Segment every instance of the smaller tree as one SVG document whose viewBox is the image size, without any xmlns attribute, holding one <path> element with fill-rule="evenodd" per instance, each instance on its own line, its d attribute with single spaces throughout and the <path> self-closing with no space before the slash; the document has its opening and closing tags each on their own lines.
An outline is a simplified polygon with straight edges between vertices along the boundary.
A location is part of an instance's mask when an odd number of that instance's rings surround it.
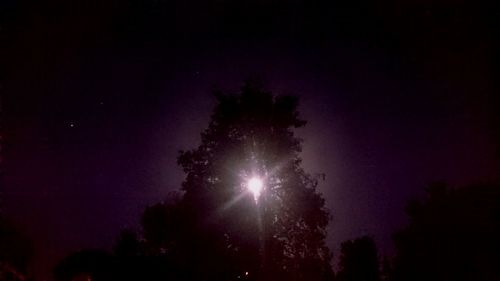
<svg viewBox="0 0 500 281">
<path fill-rule="evenodd" d="M 346 241 L 341 244 L 341 253 L 339 265 L 340 267 L 336 280 L 341 281 L 379 281 L 380 279 L 379 263 L 376 245 L 372 238 L 367 236 L 356 239 Z"/>
<path fill-rule="evenodd" d="M 6 219 L 0 213 L 0 277 L 1 279 L 2 272 L 8 269 L 24 275 L 28 275 L 29 264 L 33 254 L 33 246 L 30 240 L 26 237 L 17 229 L 13 223 Z"/>
<path fill-rule="evenodd" d="M 148 207 L 145 210 L 141 218 L 142 232 L 145 244 L 144 247 L 147 254 L 154 255 L 166 254 L 168 252 L 172 252 L 177 245 L 182 239 L 184 235 L 186 222 L 186 215 L 183 210 L 184 209 L 181 203 L 181 197 L 179 193 L 175 192 L 171 192 L 164 201 Z"/>
<path fill-rule="evenodd" d="M 118 257 L 122 257 L 126 258 L 131 257 L 135 257 L 141 254 L 142 246 L 140 241 L 136 232 L 130 229 L 125 229 L 120 232 L 119 237 L 113 250 L 114 254 Z"/>
<path fill-rule="evenodd" d="M 58 263 L 54 269 L 53 274 L 56 281 L 88 280 L 103 281 L 115 280 L 114 277 L 113 259 L 111 255 L 102 250 L 81 250 L 83 251 L 76 252 L 68 256 Z"/>
<path fill-rule="evenodd" d="M 478 280 L 500 280 L 500 186 L 489 184 L 476 185 L 458 189 L 451 189 L 443 183 L 433 185 L 427 189 L 427 198 L 423 202 L 413 201 L 408 204 L 406 211 L 410 219 L 407 227 L 396 233 L 394 237 L 397 253 L 395 259 L 392 280 L 396 281 L 439 280 L 469 281 Z"/>
</svg>

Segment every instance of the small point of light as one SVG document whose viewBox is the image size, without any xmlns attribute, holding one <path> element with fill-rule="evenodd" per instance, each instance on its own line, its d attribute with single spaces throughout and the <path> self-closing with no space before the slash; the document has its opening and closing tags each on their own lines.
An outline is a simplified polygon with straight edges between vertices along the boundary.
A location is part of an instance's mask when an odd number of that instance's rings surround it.
<svg viewBox="0 0 500 281">
<path fill-rule="evenodd" d="M 248 270 L 247 272 L 246 270 L 245 275 L 248 276 L 249 274 Z"/>
<path fill-rule="evenodd" d="M 255 199 L 259 199 L 257 198 L 259 197 L 263 187 L 263 182 L 260 178 L 256 177 L 253 177 L 248 181 L 247 186 L 248 190 L 253 193 Z"/>
</svg>

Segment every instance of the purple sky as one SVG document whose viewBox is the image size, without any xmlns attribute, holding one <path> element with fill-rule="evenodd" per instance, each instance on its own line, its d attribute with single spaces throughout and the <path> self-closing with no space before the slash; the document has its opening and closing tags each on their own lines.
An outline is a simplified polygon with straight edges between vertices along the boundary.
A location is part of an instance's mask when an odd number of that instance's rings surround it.
<svg viewBox="0 0 500 281">
<path fill-rule="evenodd" d="M 406 221 L 402 208 L 408 200 L 422 195 L 427 184 L 440 179 L 458 185 L 484 180 L 498 180 L 499 161 L 494 130 L 498 125 L 495 71 L 493 64 L 493 30 L 486 4 L 480 3 L 471 8 L 461 4 L 450 6 L 447 2 L 401 5 L 365 3 L 369 9 L 360 11 L 355 4 L 318 2 L 316 7 L 300 1 L 286 6 L 279 1 L 257 1 L 249 6 L 222 1 L 210 6 L 201 0 L 192 7 L 187 4 L 168 4 L 162 1 L 124 4 L 53 1 L 46 4 L 6 4 L 8 48 L 14 54 L 7 60 L 9 67 L 6 83 L 5 115 L 4 185 L 2 189 L 2 209 L 34 240 L 37 252 L 35 268 L 38 276 L 46 277 L 54 262 L 71 251 L 88 247 L 110 248 L 120 229 L 137 226 L 140 214 L 146 205 L 161 201 L 169 191 L 179 188 L 184 175 L 175 163 L 178 150 L 192 148 L 199 144 L 199 133 L 206 127 L 215 101 L 209 94 L 214 87 L 236 91 L 248 77 L 262 77 L 267 88 L 277 94 L 295 94 L 301 97 L 300 112 L 309 124 L 296 132 L 304 141 L 304 166 L 310 173 L 326 173 L 326 180 L 319 186 L 333 215 L 328 243 L 336 251 L 341 241 L 368 234 L 375 238 L 383 254 L 392 254 L 391 234 Z"/>
</svg>

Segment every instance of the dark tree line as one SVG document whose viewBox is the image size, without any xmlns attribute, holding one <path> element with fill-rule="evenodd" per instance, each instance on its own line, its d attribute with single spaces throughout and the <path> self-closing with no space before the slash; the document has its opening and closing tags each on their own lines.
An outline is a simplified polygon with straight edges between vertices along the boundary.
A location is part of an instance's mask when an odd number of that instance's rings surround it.
<svg viewBox="0 0 500 281">
<path fill-rule="evenodd" d="M 496 184 L 478 184 L 460 188 L 452 188 L 442 183 L 430 185 L 426 192 L 425 200 L 411 200 L 405 209 L 409 219 L 408 225 L 394 234 L 393 238 L 396 248 L 395 256 L 391 258 L 385 258 L 380 262 L 374 241 L 368 237 L 363 237 L 355 240 L 342 243 L 339 264 L 336 280 L 368 281 L 372 280 L 403 281 L 432 280 L 441 281 L 472 281 L 476 280 L 489 281 L 500 280 L 500 186 Z"/>
<path fill-rule="evenodd" d="M 394 235 L 396 250 L 395 256 L 381 261 L 374 240 L 367 236 L 343 242 L 340 250 L 338 271 L 335 277 L 331 273 L 324 280 L 347 281 L 380 281 L 445 280 L 462 281 L 482 280 L 489 281 L 499 280 L 500 276 L 500 186 L 493 184 L 484 184 L 452 189 L 442 184 L 437 184 L 428 188 L 426 198 L 421 201 L 413 200 L 408 204 L 406 209 L 409 219 L 408 225 Z M 61 263 L 56 271 L 57 280 L 73 280 L 67 277 L 90 272 L 95 280 L 180 280 L 180 276 L 187 278 L 185 271 L 191 269 L 181 260 L 168 258 L 167 250 L 173 234 L 169 229 L 174 228 L 176 224 L 170 225 L 173 216 L 177 216 L 178 200 L 174 195 L 170 200 L 150 207 L 143 214 L 142 227 L 143 239 L 138 238 L 137 233 L 132 231 L 122 231 L 112 256 L 101 251 L 86 251 L 78 253 Z"/>
<path fill-rule="evenodd" d="M 147 267 L 149 272 L 156 272 L 146 280 L 277 280 L 328 280 L 333 275 L 330 264 L 331 254 L 325 243 L 326 229 L 329 219 L 324 199 L 316 190 L 318 181 L 303 170 L 300 165 L 301 140 L 294 136 L 293 129 L 304 126 L 306 122 L 299 118 L 297 97 L 289 96 L 275 96 L 259 87 L 257 83 L 247 83 L 238 94 L 215 93 L 218 103 L 214 110 L 208 127 L 201 135 L 201 143 L 196 149 L 179 152 L 178 163 L 186 174 L 181 191 L 172 195 L 165 201 L 149 207 L 145 210 L 141 220 L 140 239 L 124 232 L 116 249 L 116 260 Z M 262 183 L 262 189 L 258 195 L 248 191 L 249 180 L 257 176 Z M 68 266 L 63 266 L 56 272 L 60 272 Z M 124 269 L 135 271 L 133 266 Z M 136 274 L 132 271 L 128 276 Z"/>
<path fill-rule="evenodd" d="M 395 257 L 385 257 L 381 265 L 375 242 L 369 236 L 342 243 L 338 271 L 335 277 L 331 265 L 331 253 L 325 244 L 326 230 L 329 218 L 323 197 L 316 191 L 317 181 L 300 167 L 301 140 L 294 136 L 292 129 L 306 125 L 298 116 L 298 100 L 290 96 L 275 96 L 248 82 L 237 95 L 215 93 L 218 102 L 208 127 L 201 135 L 201 143 L 196 149 L 180 152 L 178 163 L 187 174 L 181 190 L 170 194 L 166 200 L 146 208 L 141 218 L 141 229 L 137 231 L 122 231 L 112 254 L 96 251 L 85 251 L 76 253 L 63 260 L 55 270 L 56 281 L 68 281 L 92 275 L 92 280 L 267 280 L 403 281 L 422 280 L 500 280 L 500 187 L 496 185 L 479 185 L 453 189 L 443 185 L 435 185 L 428 189 L 426 200 L 410 202 L 406 210 L 409 218 L 408 225 L 394 235 L 396 250 Z M 258 197 L 247 190 L 248 180 L 256 175 L 262 179 L 264 187 Z"/>
</svg>

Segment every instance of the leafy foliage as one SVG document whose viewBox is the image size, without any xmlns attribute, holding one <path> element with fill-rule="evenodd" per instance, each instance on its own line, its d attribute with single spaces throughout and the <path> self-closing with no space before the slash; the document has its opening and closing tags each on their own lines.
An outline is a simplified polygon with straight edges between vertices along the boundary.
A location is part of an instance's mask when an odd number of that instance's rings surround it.
<svg viewBox="0 0 500 281">
<path fill-rule="evenodd" d="M 305 125 L 305 121 L 298 119 L 298 99 L 290 96 L 275 97 L 254 84 L 247 83 L 237 95 L 215 94 L 218 102 L 208 127 L 201 135 L 201 145 L 196 149 L 180 152 L 178 162 L 187 175 L 182 185 L 182 191 L 171 193 L 165 201 L 146 208 L 141 219 L 142 231 L 140 238 L 130 231 L 123 231 L 115 248 L 115 254 L 109 259 L 97 259 L 97 264 L 88 264 L 88 256 L 97 255 L 92 252 L 78 253 L 65 259 L 55 271 L 57 279 L 63 281 L 80 274 L 87 274 L 97 280 L 103 276 L 110 280 L 272 280 L 280 278 L 286 280 L 329 280 L 333 276 L 330 265 L 331 253 L 324 243 L 329 216 L 324 206 L 324 200 L 316 189 L 318 182 L 300 167 L 301 140 L 294 136 L 293 129 Z M 251 176 L 258 176 L 265 182 L 260 198 L 254 197 L 248 190 L 246 185 Z"/>
<path fill-rule="evenodd" d="M 265 280 L 280 278 L 286 280 L 320 280 L 328 277 L 331 272 L 329 263 L 331 255 L 324 242 L 329 216 L 324 206 L 324 200 L 316 189 L 318 182 L 300 167 L 301 140 L 294 136 L 293 129 L 304 126 L 306 122 L 298 118 L 298 99 L 291 96 L 274 97 L 271 93 L 264 91 L 256 84 L 247 83 L 238 95 L 215 94 L 218 102 L 208 127 L 201 135 L 201 145 L 195 149 L 181 152 L 177 161 L 187 175 L 182 185 L 183 195 L 180 200 L 173 200 L 150 207 L 145 211 L 142 221 L 144 236 L 148 250 L 158 255 L 174 256 L 176 261 L 181 261 L 191 273 L 190 280 L 231 280 L 238 278 Z M 257 174 L 264 180 L 264 189 L 257 201 L 246 188 L 246 181 Z"/>
</svg>

